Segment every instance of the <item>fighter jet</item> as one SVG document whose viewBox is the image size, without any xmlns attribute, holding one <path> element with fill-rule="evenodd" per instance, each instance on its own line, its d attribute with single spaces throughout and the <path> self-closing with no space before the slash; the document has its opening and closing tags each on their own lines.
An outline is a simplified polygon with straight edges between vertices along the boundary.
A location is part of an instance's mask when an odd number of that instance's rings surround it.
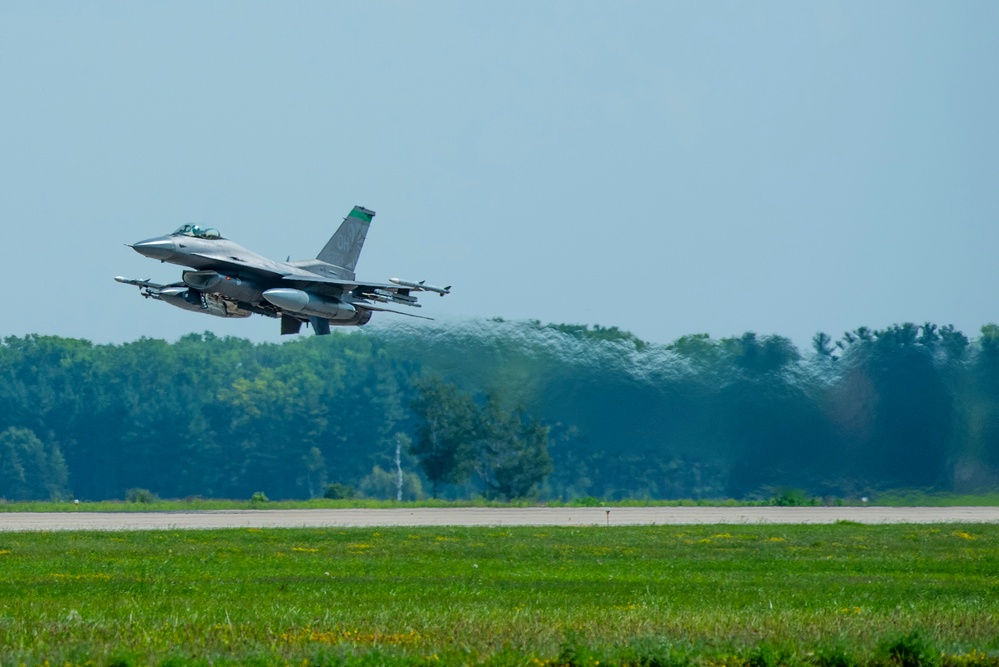
<svg viewBox="0 0 999 667">
<path fill-rule="evenodd" d="M 317 335 L 329 334 L 332 326 L 358 326 L 366 324 L 375 312 L 388 312 L 416 317 L 422 316 L 389 309 L 379 303 L 418 307 L 416 292 L 433 292 L 443 296 L 450 293 L 450 288 L 393 278 L 387 283 L 357 281 L 354 271 L 369 227 L 375 212 L 361 206 L 355 206 L 315 259 L 282 262 L 269 259 L 251 251 L 222 236 L 216 229 L 186 223 L 171 234 L 134 243 L 129 246 L 144 256 L 190 268 L 182 273 L 181 282 L 166 284 L 116 277 L 118 282 L 139 287 L 141 295 L 187 310 L 227 318 L 243 318 L 258 314 L 281 319 L 281 334 L 299 334 L 302 323 L 308 323 Z"/>
</svg>

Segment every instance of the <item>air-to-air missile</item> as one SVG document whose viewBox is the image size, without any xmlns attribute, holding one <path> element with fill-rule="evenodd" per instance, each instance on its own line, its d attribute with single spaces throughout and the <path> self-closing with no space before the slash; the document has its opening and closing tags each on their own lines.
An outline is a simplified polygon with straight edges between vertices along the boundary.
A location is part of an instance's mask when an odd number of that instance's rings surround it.
<svg viewBox="0 0 999 667">
<path fill-rule="evenodd" d="M 451 286 L 441 287 L 425 284 L 425 281 L 415 282 L 407 281 L 396 278 L 390 278 L 390 282 L 403 287 L 419 290 L 432 291 L 437 293 L 441 296 L 443 296 L 450 293 Z"/>
</svg>

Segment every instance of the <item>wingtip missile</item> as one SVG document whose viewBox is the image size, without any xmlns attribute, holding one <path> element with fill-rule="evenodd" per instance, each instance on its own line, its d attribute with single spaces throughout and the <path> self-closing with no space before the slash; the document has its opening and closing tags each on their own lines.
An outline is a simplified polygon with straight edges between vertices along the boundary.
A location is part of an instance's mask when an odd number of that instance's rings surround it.
<svg viewBox="0 0 999 667">
<path fill-rule="evenodd" d="M 435 292 L 442 296 L 450 293 L 451 287 L 450 285 L 446 287 L 440 287 L 426 284 L 426 281 L 413 282 L 391 277 L 390 282 L 406 288 L 417 290 Z"/>
<path fill-rule="evenodd" d="M 141 287 L 151 287 L 149 286 L 159 287 L 159 285 L 154 284 L 148 279 L 143 280 L 133 279 L 129 279 L 122 276 L 115 276 L 114 280 L 120 283 L 130 285 Z"/>
</svg>

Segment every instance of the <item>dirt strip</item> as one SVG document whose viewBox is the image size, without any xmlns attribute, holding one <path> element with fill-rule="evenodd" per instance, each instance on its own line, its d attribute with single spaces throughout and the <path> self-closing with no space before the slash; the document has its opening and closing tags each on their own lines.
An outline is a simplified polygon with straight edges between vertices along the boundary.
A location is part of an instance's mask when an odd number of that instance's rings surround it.
<svg viewBox="0 0 999 667">
<path fill-rule="evenodd" d="M 620 507 L 606 508 L 596 507 L 530 508 L 433 508 L 369 509 L 257 510 L 98 513 L 88 512 L 48 513 L 0 513 L 0 531 L 24 531 L 190 529 L 303 527 L 458 526 L 536 526 L 746 524 L 823 524 L 846 521 L 870 524 L 901 523 L 999 523 L 999 507 Z"/>
</svg>

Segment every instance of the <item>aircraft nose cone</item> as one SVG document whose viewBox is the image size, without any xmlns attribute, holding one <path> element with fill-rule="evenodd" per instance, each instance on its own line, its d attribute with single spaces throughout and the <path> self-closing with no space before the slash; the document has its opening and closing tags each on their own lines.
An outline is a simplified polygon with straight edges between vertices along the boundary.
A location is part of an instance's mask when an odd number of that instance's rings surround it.
<svg viewBox="0 0 999 667">
<path fill-rule="evenodd" d="M 138 242 L 130 246 L 136 251 L 143 255 L 151 258 L 163 260 L 167 259 L 173 255 L 175 251 L 175 244 L 174 240 L 168 237 L 159 237 Z"/>
</svg>

